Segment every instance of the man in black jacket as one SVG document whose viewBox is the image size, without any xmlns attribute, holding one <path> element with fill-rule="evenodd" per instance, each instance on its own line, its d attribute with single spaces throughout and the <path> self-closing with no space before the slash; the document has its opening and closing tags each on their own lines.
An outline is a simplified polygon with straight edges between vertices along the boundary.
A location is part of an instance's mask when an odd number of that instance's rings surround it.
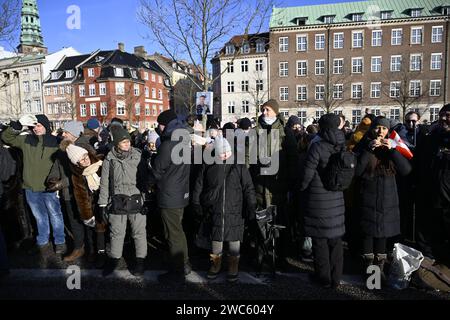
<svg viewBox="0 0 450 320">
<path fill-rule="evenodd" d="M 157 200 L 161 213 L 166 238 L 169 246 L 171 265 L 169 272 L 160 276 L 158 281 L 184 281 L 185 275 L 190 272 L 187 243 L 182 224 L 184 209 L 189 203 L 189 187 L 190 165 L 185 162 L 179 164 L 175 164 L 176 159 L 171 158 L 173 149 L 179 145 L 180 140 L 172 141 L 173 133 L 186 132 L 186 137 L 182 137 L 181 142 L 185 148 L 183 150 L 189 150 L 188 159 L 190 159 L 190 136 L 184 124 L 178 118 L 173 110 L 168 110 L 161 113 L 157 119 L 159 126 L 161 144 L 158 149 L 158 153 L 153 162 L 152 167 L 157 186 Z M 181 156 L 186 156 L 182 150 Z"/>
</svg>

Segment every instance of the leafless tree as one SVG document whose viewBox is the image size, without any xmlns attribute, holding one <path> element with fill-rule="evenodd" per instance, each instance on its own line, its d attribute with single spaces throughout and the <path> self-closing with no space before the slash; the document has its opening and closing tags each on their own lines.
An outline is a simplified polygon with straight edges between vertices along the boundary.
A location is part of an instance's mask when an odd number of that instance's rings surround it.
<svg viewBox="0 0 450 320">
<path fill-rule="evenodd" d="M 255 112 L 255 116 L 257 119 L 260 113 L 260 108 L 263 103 L 268 100 L 269 95 L 268 84 L 263 81 L 269 79 L 265 79 L 264 74 L 268 73 L 264 71 L 255 71 L 250 75 L 249 80 L 249 89 L 248 93 L 251 95 L 252 103 L 256 108 Z M 257 81 L 262 81 L 262 91 L 258 84 L 257 86 Z"/>
<path fill-rule="evenodd" d="M 180 79 L 173 87 L 173 95 L 175 110 L 179 113 L 193 113 L 195 109 L 196 105 L 196 93 L 198 90 L 198 86 L 201 85 L 198 80 L 195 84 L 192 80 L 185 78 L 187 79 Z"/>
<path fill-rule="evenodd" d="M 209 79 L 208 63 L 231 37 L 238 34 L 247 35 L 250 31 L 258 33 L 267 17 L 272 4 L 271 0 L 257 0 L 253 1 L 237 0 L 142 0 L 138 15 L 139 20 L 150 30 L 150 37 L 159 44 L 175 63 L 184 58 L 189 59 L 193 66 L 201 72 L 202 82 L 197 88 L 201 91 L 207 91 L 215 79 Z"/>
<path fill-rule="evenodd" d="M 8 42 L 13 40 L 16 32 L 18 28 L 20 21 L 20 0 L 0 0 L 0 41 L 4 42 Z"/>
</svg>

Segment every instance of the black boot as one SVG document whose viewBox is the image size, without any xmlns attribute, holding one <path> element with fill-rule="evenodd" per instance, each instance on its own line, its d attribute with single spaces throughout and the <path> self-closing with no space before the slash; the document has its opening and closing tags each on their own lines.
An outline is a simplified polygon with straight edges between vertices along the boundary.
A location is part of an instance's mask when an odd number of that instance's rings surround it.
<svg viewBox="0 0 450 320">
<path fill-rule="evenodd" d="M 117 259 L 108 257 L 107 262 L 106 260 L 105 266 L 103 270 L 103 276 L 105 277 L 111 274 L 117 269 L 120 259 Z"/>
<path fill-rule="evenodd" d="M 134 269 L 130 272 L 136 277 L 142 277 L 144 276 L 145 268 L 145 259 L 143 258 L 136 258 L 136 263 Z"/>
</svg>

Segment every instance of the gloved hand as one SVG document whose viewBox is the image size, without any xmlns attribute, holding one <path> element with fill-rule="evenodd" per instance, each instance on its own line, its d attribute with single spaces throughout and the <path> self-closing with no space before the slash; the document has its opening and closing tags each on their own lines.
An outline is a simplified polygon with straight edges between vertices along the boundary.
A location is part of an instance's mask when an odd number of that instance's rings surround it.
<svg viewBox="0 0 450 320">
<path fill-rule="evenodd" d="M 22 126 L 26 126 L 33 127 L 38 123 L 36 116 L 32 115 L 23 115 L 19 120 L 19 121 Z"/>
<path fill-rule="evenodd" d="M 23 127 L 21 123 L 18 121 L 11 121 L 10 124 L 10 128 L 11 126 L 14 130 L 21 131 Z"/>
<path fill-rule="evenodd" d="M 86 226 L 91 227 L 92 227 L 92 228 L 96 226 L 96 223 L 95 216 L 90 219 L 88 220 L 83 220 L 83 222 Z"/>
<path fill-rule="evenodd" d="M 63 189 L 64 187 L 62 181 L 63 180 L 55 179 L 50 178 L 52 179 L 48 179 L 46 183 L 46 191 L 49 192 L 55 192 Z"/>
</svg>

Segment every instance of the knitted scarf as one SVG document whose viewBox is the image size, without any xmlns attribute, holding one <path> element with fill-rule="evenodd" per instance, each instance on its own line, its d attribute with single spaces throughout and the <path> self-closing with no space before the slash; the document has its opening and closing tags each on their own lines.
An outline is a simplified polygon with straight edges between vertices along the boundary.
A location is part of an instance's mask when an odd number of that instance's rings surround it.
<svg viewBox="0 0 450 320">
<path fill-rule="evenodd" d="M 86 168 L 81 175 L 85 176 L 88 184 L 88 186 L 91 192 L 97 191 L 100 187 L 100 178 L 97 174 L 98 171 L 102 165 L 103 161 L 99 161 L 95 163 Z"/>
</svg>

